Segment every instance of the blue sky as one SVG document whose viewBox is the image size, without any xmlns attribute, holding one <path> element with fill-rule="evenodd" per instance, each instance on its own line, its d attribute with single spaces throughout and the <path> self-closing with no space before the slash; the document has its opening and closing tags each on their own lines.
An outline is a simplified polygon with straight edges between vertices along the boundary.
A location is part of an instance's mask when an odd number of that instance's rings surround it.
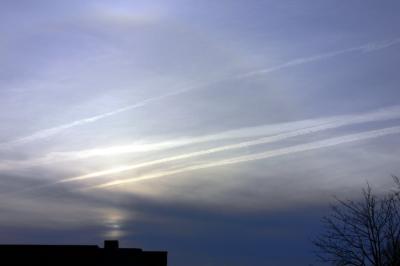
<svg viewBox="0 0 400 266">
<path fill-rule="evenodd" d="M 400 113 L 399 97 L 400 35 L 398 28 L 400 3 L 396 1 L 74 1 L 2 1 L 0 10 L 0 124 L 0 198 L 0 241 L 16 243 L 100 243 L 105 238 L 120 238 L 123 245 L 170 251 L 170 265 L 293 265 L 293 261 L 306 265 L 315 263 L 310 241 L 319 231 L 319 220 L 334 196 L 355 198 L 367 181 L 380 192 L 391 188 L 391 174 L 399 175 Z"/>
</svg>

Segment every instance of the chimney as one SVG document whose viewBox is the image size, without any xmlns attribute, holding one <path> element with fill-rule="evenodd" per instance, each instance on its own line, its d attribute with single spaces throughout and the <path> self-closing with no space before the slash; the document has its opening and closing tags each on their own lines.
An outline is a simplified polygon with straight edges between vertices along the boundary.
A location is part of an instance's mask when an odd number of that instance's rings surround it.
<svg viewBox="0 0 400 266">
<path fill-rule="evenodd" d="M 119 244 L 118 240 L 105 240 L 104 243 L 104 249 L 117 249 L 119 248 Z"/>
</svg>

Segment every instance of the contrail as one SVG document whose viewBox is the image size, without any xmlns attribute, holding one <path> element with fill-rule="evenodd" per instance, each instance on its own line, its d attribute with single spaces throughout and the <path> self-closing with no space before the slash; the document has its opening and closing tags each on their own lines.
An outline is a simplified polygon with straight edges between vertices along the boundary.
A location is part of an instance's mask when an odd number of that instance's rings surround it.
<svg viewBox="0 0 400 266">
<path fill-rule="evenodd" d="M 152 102 L 160 100 L 164 98 L 179 94 L 192 88 L 184 89 L 159 96 L 147 99 L 137 103 L 121 108 L 108 112 L 94 116 L 74 121 L 70 123 L 42 130 L 25 137 L 20 138 L 9 142 L 0 143 L 0 148 L 6 148 L 11 147 L 15 145 L 19 145 L 42 139 L 50 137 L 59 133 L 65 130 L 86 124 L 95 122 L 102 119 L 121 113 L 137 108 L 144 106 Z"/>
<path fill-rule="evenodd" d="M 0 163 L 0 170 L 9 170 L 17 168 L 23 168 L 66 161 L 86 159 L 99 156 L 113 156 L 122 154 L 158 151 L 190 145 L 194 145 L 205 142 L 262 136 L 267 136 L 260 139 L 246 142 L 229 145 L 172 157 L 144 163 L 139 165 L 123 166 L 98 172 L 95 172 L 103 175 L 111 173 L 115 173 L 152 165 L 160 163 L 174 161 L 221 151 L 277 141 L 296 136 L 314 133 L 320 131 L 350 125 L 378 121 L 383 121 L 400 118 L 400 105 L 378 109 L 362 113 L 355 114 L 324 117 L 281 123 L 242 128 L 230 130 L 208 135 L 195 137 L 178 139 L 152 143 L 132 144 L 90 149 L 86 150 L 62 152 L 52 152 L 42 157 L 19 161 L 4 161 Z M 75 180 L 94 177 L 98 174 L 93 173 L 68 179 Z"/>
<path fill-rule="evenodd" d="M 373 130 L 360 133 L 352 134 L 334 138 L 303 144 L 293 146 L 269 151 L 250 155 L 242 156 L 210 163 L 191 166 L 175 170 L 159 172 L 161 173 L 144 175 L 133 178 L 112 181 L 91 187 L 91 189 L 98 188 L 105 188 L 119 185 L 164 177 L 197 170 L 223 166 L 246 162 L 270 158 L 301 152 L 309 151 L 334 146 L 341 144 L 364 140 L 381 137 L 394 134 L 400 134 L 400 126 L 396 126 L 377 130 Z"/>
<path fill-rule="evenodd" d="M 323 125 L 329 129 L 328 123 L 337 127 L 344 126 L 353 123 L 353 124 L 377 121 L 381 121 L 400 118 L 400 106 L 392 106 L 358 114 L 333 116 L 280 123 L 235 129 L 202 136 L 183 138 L 152 143 L 135 143 L 131 144 L 98 148 L 84 150 L 63 152 L 52 152 L 40 158 L 32 159 L 24 161 L 19 161 L 15 162 L 11 161 L 0 164 L 0 169 L 11 169 L 17 167 L 26 167 L 64 161 L 86 159 L 99 156 L 113 156 L 122 154 L 158 151 L 190 145 L 213 141 L 262 136 L 270 136 L 292 132 L 303 131 L 309 128 L 318 128 L 323 131 L 325 129 L 320 127 Z"/>
<path fill-rule="evenodd" d="M 341 55 L 353 52 L 365 52 L 365 53 L 379 50 L 391 47 L 400 43 L 400 38 L 395 38 L 397 39 L 382 41 L 384 42 L 372 42 L 361 46 L 348 48 L 346 49 L 320 54 L 308 57 L 300 58 L 293 60 L 287 62 L 279 65 L 267 68 L 257 70 L 253 71 L 243 74 L 237 76 L 237 78 L 246 78 L 258 75 L 266 74 L 277 71 L 282 69 L 289 68 L 296 66 L 310 63 L 327 59 Z"/>
<path fill-rule="evenodd" d="M 94 116 L 78 120 L 62 125 L 38 131 L 28 136 L 19 138 L 9 142 L 0 143 L 0 148 L 9 148 L 15 146 L 50 137 L 68 129 L 95 122 L 102 119 L 137 108 L 145 106 L 153 102 L 160 101 L 160 100 L 187 92 L 206 88 L 213 84 L 225 81 L 237 79 L 243 79 L 259 75 L 266 74 L 284 69 L 314 62 L 338 56 L 348 53 L 357 52 L 371 52 L 391 47 L 400 43 L 400 38 L 394 38 L 396 39 L 379 42 L 372 42 L 359 46 L 331 52 L 316 55 L 302 58 L 295 59 L 279 65 L 253 71 L 216 80 L 204 83 L 194 86 L 178 90 L 155 97 L 149 98 L 137 103 L 130 105 L 108 112 Z"/>
<path fill-rule="evenodd" d="M 349 115 L 334 117 L 325 120 L 326 123 L 292 131 L 271 136 L 264 137 L 259 139 L 241 142 L 229 145 L 222 146 L 169 157 L 142 163 L 135 164 L 117 167 L 101 171 L 94 172 L 87 174 L 58 181 L 61 182 L 70 182 L 94 178 L 127 171 L 140 168 L 154 165 L 164 163 L 206 155 L 214 153 L 243 148 L 251 146 L 276 142 L 290 138 L 314 133 L 326 130 L 345 126 L 377 121 L 383 121 L 393 119 L 400 118 L 400 106 L 394 106 L 396 107 L 387 108 L 380 110 L 357 115 Z"/>
</svg>

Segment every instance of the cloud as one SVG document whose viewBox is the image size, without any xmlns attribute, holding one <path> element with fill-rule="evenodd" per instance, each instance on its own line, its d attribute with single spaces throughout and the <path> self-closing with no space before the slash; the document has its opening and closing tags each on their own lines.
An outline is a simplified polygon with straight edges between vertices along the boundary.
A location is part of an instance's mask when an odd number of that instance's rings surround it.
<svg viewBox="0 0 400 266">
<path fill-rule="evenodd" d="M 95 122 L 102 119 L 122 113 L 135 108 L 141 107 L 151 102 L 156 101 L 169 96 L 174 95 L 178 92 L 167 94 L 162 96 L 151 98 L 145 100 L 132 105 L 127 106 L 109 112 L 94 116 L 74 121 L 70 123 L 55 127 L 39 131 L 29 136 L 23 137 L 10 142 L 2 143 L 0 145 L 3 148 L 7 147 L 11 147 L 15 145 L 19 145 L 46 138 L 50 137 L 68 129 Z"/>
<path fill-rule="evenodd" d="M 361 51 L 366 52 L 370 52 L 383 49 L 388 48 L 394 45 L 396 45 L 400 43 L 400 38 L 395 38 L 397 39 L 383 41 L 381 42 L 375 42 L 364 45 L 364 46 L 361 50 Z"/>
<path fill-rule="evenodd" d="M 331 58 L 345 54 L 355 52 L 365 52 L 363 53 L 371 52 L 391 47 L 392 46 L 400 44 L 400 37 L 392 40 L 387 40 L 380 42 L 373 42 L 365 44 L 360 46 L 348 48 L 341 50 L 320 54 L 315 55 L 308 57 L 301 58 L 295 59 L 279 65 L 263 69 L 261 69 L 250 72 L 237 76 L 237 78 L 247 78 L 258 75 L 262 75 L 266 74 L 287 68 L 295 67 L 296 66 L 310 63 L 327 59 Z"/>
<path fill-rule="evenodd" d="M 199 156 L 231 150 L 244 148 L 256 145 L 271 143 L 295 137 L 314 133 L 335 128 L 369 122 L 390 120 L 400 118 L 400 105 L 387 108 L 381 109 L 361 114 L 336 116 L 316 119 L 314 120 L 296 121 L 292 123 L 273 125 L 267 130 L 262 133 L 270 135 L 269 136 L 254 140 L 245 141 L 241 142 L 188 153 L 159 159 L 151 161 L 112 168 L 62 180 L 59 182 L 67 182 L 83 180 L 127 171 L 131 170 L 179 160 L 188 159 Z M 212 140 L 224 136 L 229 139 L 229 133 L 221 134 L 204 137 L 203 140 Z M 242 136 L 248 136 L 251 131 L 245 130 L 236 130 L 234 135 L 237 137 Z M 308 124 L 307 127 L 285 132 L 281 132 L 295 126 Z M 260 133 L 260 128 L 252 128 L 255 135 Z M 200 139 L 196 139 L 186 144 L 195 144 Z M 275 130 L 282 130 L 275 135 Z M 122 154 L 127 151 L 122 149 Z"/>
<path fill-rule="evenodd" d="M 192 145 L 223 140 L 227 140 L 263 136 L 268 135 L 259 139 L 240 142 L 236 143 L 169 157 L 134 165 L 123 166 L 66 179 L 64 181 L 80 180 L 115 173 L 121 172 L 152 165 L 195 157 L 229 150 L 238 149 L 261 144 L 276 142 L 286 139 L 350 125 L 354 125 L 368 122 L 385 121 L 400 118 L 400 106 L 393 106 L 357 114 L 333 116 L 303 120 L 252 127 L 248 127 L 225 131 L 218 133 L 195 137 L 183 138 L 158 142 L 146 142 L 82 150 L 63 152 L 51 152 L 43 157 L 20 161 L 3 160 L 0 166 L 0 170 L 6 170 L 19 168 L 23 168 L 60 162 L 87 159 L 95 157 L 110 156 L 114 156 L 132 153 L 138 153 L 160 151 Z"/>
<path fill-rule="evenodd" d="M 146 180 L 160 178 L 186 172 L 210 168 L 235 164 L 257 160 L 265 159 L 301 152 L 319 149 L 338 145 L 351 142 L 364 140 L 386 136 L 400 133 L 400 126 L 396 126 L 375 130 L 367 131 L 360 133 L 351 134 L 339 137 L 303 144 L 278 149 L 250 155 L 241 156 L 210 163 L 196 165 L 170 171 L 163 171 L 153 174 L 144 175 L 131 178 L 122 179 L 104 183 L 91 188 L 105 188 L 130 183 L 138 182 Z"/>
<path fill-rule="evenodd" d="M 193 86 L 181 89 L 154 97 L 108 112 L 90 117 L 84 118 L 62 125 L 38 131 L 30 135 L 13 140 L 8 142 L 0 143 L 0 148 L 8 148 L 51 137 L 69 129 L 98 121 L 133 109 L 142 107 L 147 105 L 164 99 L 170 97 L 178 95 L 195 90 L 204 89 L 214 84 L 228 80 L 243 79 L 250 78 L 254 76 L 266 74 L 284 69 L 319 61 L 354 52 L 364 52 L 366 53 L 388 48 L 392 46 L 400 44 L 400 38 L 394 38 L 396 39 L 377 42 L 372 42 L 359 46 L 331 52 L 295 59 L 282 64 L 241 74 L 233 76 L 228 76 L 214 81 L 201 83 Z"/>
</svg>

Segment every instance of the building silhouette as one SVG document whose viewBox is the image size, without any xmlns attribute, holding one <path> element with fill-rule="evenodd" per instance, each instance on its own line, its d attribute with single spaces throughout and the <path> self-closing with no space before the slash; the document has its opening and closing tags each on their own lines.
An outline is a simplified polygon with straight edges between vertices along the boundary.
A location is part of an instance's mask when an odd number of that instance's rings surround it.
<svg viewBox="0 0 400 266">
<path fill-rule="evenodd" d="M 0 245 L 0 265 L 15 266 L 41 265 L 42 266 L 103 266 L 167 266 L 167 251 L 146 251 L 136 248 L 119 248 L 119 243 L 115 240 L 109 240 L 104 242 L 104 248 L 94 245 Z"/>
</svg>

